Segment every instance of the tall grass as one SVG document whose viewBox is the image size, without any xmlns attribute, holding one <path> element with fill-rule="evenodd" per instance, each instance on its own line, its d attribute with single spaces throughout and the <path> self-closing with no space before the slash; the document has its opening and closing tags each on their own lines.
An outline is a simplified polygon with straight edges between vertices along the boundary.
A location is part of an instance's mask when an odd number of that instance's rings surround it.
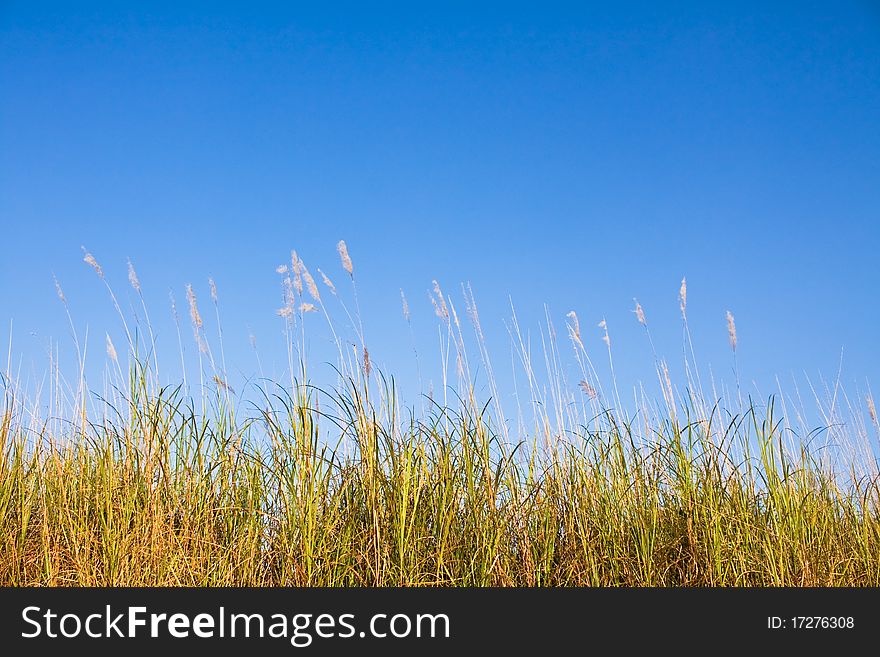
<svg viewBox="0 0 880 657">
<path fill-rule="evenodd" d="M 192 287 L 186 289 L 199 360 L 198 387 L 162 384 L 147 311 L 130 327 L 114 296 L 129 345 L 122 351 L 107 337 L 108 370 L 114 382 L 100 399 L 87 391 L 80 340 L 75 338 L 80 380 L 69 386 L 61 414 L 63 385 L 57 382 L 46 416 L 6 371 L 0 429 L 0 583 L 6 585 L 613 586 L 823 586 L 880 584 L 880 482 L 866 428 L 854 416 L 842 427 L 837 393 L 823 412 L 836 448 L 831 456 L 812 434 L 794 433 L 777 400 L 743 400 L 738 382 L 736 396 L 704 396 L 687 327 L 685 282 L 681 292 L 687 394 L 676 392 L 666 363 L 654 354 L 662 405 L 643 394 L 637 414 L 624 415 L 616 382 L 600 382 L 591 358 L 613 356 L 607 324 L 603 321 L 605 355 L 588 353 L 575 312 L 568 315 L 568 343 L 582 378 L 570 383 L 564 375 L 563 350 L 549 319 L 539 368 L 514 316 L 509 327 L 531 404 L 509 421 L 497 400 L 478 398 L 458 309 L 435 282 L 432 299 L 440 328 L 443 384 L 419 409 L 402 407 L 394 381 L 373 367 L 353 288 L 353 314 L 330 279 L 318 269 L 330 298 L 335 297 L 355 336 L 353 344 L 334 328 L 326 300 L 298 255 L 279 269 L 284 303 L 278 313 L 287 335 L 289 379 L 256 383 L 237 397 L 226 376 L 224 351 L 213 352 Z M 305 358 L 304 314 L 323 314 L 338 349 L 336 386 L 321 389 L 311 384 Z M 463 297 L 493 397 L 497 389 L 473 294 Z M 354 284 L 354 266 L 344 243 L 339 244 L 342 268 Z M 131 266 L 128 279 L 142 302 L 140 280 Z M 643 308 L 637 304 L 637 319 L 651 336 Z M 727 314 L 732 347 L 736 345 L 732 313 Z M 217 290 L 212 280 L 211 297 L 220 320 Z M 93 255 L 85 260 L 107 282 Z M 873 398 L 867 408 L 876 429 Z"/>
</svg>

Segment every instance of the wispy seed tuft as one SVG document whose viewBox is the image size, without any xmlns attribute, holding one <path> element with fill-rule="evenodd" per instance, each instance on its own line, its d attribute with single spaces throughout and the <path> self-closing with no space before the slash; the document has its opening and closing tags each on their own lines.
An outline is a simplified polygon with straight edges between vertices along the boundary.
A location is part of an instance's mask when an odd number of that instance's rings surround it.
<svg viewBox="0 0 880 657">
<path fill-rule="evenodd" d="M 128 279 L 132 287 L 136 292 L 140 293 L 141 289 L 140 283 L 132 262 L 129 259 L 128 264 Z"/>
<path fill-rule="evenodd" d="M 187 299 L 189 304 L 190 316 L 193 327 L 196 332 L 203 327 L 203 323 L 197 305 L 197 299 L 191 284 L 187 284 L 186 289 Z"/>
<path fill-rule="evenodd" d="M 342 267 L 349 275 L 353 277 L 353 264 L 348 252 L 346 243 L 342 240 L 340 240 L 337 245 L 337 250 L 340 256 Z"/>
<path fill-rule="evenodd" d="M 294 275 L 294 287 L 298 295 L 302 295 L 303 290 L 302 275 L 303 264 L 294 249 L 291 253 L 292 268 Z"/>
<path fill-rule="evenodd" d="M 320 294 L 317 286 L 313 278 L 307 268 L 303 265 L 302 269 L 303 269 L 302 273 L 305 283 L 310 295 L 315 301 L 320 302 Z"/>
<path fill-rule="evenodd" d="M 86 251 L 85 247 L 83 245 L 82 249 L 84 253 L 83 261 L 90 265 L 96 272 L 100 278 L 104 279 L 104 275 L 103 271 L 101 267 L 94 257 L 90 252 Z"/>
<path fill-rule="evenodd" d="M 410 312 L 407 300 L 404 293 L 402 289 L 400 289 L 400 293 L 402 302 L 402 309 L 404 318 L 408 323 L 410 320 Z"/>
<path fill-rule="evenodd" d="M 729 342 L 733 351 L 735 352 L 737 347 L 737 335 L 734 316 L 729 310 L 726 313 L 727 326 L 729 338 Z"/>
<path fill-rule="evenodd" d="M 437 280 L 433 280 L 433 289 L 436 296 L 436 301 L 432 298 L 434 302 L 435 312 L 439 318 L 443 319 L 448 322 L 449 320 L 449 311 L 444 296 Z"/>
<path fill-rule="evenodd" d="M 598 394 L 595 388 L 585 380 L 581 380 L 579 383 L 579 386 L 589 399 L 595 399 L 598 395 Z"/>
<path fill-rule="evenodd" d="M 331 294 L 336 295 L 336 289 L 334 284 L 320 268 L 316 271 L 318 271 L 322 278 L 323 282 L 328 288 L 330 290 Z"/>
<path fill-rule="evenodd" d="M 686 278 L 683 277 L 680 288 L 679 292 L 679 296 L 680 308 L 682 315 L 683 319 L 686 319 L 687 292 Z"/>
<path fill-rule="evenodd" d="M 610 338 L 607 327 L 607 323 L 605 319 L 604 319 L 599 322 L 598 327 L 604 330 L 604 334 L 602 338 L 603 341 L 610 350 L 610 342 Z"/>
<path fill-rule="evenodd" d="M 62 302 L 66 304 L 66 298 L 58 280 L 53 273 L 53 279 L 56 291 L 58 297 Z"/>
<path fill-rule="evenodd" d="M 576 338 L 577 342 L 582 344 L 579 322 L 576 312 L 573 310 L 565 315 L 572 320 L 572 327 L 571 327 L 573 336 Z"/>
<path fill-rule="evenodd" d="M 106 334 L 106 351 L 109 358 L 113 361 L 117 361 L 117 353 L 114 345 L 109 335 L 110 334 Z"/>
<path fill-rule="evenodd" d="M 636 304 L 634 311 L 636 315 L 638 321 L 642 326 L 647 326 L 646 318 L 643 309 L 638 301 L 635 298 L 634 300 Z"/>
</svg>

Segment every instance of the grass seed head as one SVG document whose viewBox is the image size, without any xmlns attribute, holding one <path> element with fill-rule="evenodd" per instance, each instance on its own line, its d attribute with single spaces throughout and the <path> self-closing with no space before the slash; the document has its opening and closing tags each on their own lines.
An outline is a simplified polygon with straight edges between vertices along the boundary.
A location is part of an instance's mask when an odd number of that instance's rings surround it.
<svg viewBox="0 0 880 657">
<path fill-rule="evenodd" d="M 293 284 L 297 294 L 302 295 L 303 291 L 302 275 L 303 265 L 295 250 L 291 252 L 292 269 L 294 274 Z"/>
<path fill-rule="evenodd" d="M 680 308 L 682 315 L 683 319 L 686 319 L 687 292 L 686 277 L 685 279 L 683 276 L 679 292 L 679 298 Z"/>
<path fill-rule="evenodd" d="M 139 293 L 141 289 L 140 283 L 138 277 L 131 261 L 129 259 L 128 264 L 128 279 L 132 287 L 135 291 Z"/>
<path fill-rule="evenodd" d="M 110 334 L 106 334 L 106 351 L 109 358 L 114 362 L 118 360 L 117 355 L 116 349 L 109 335 Z"/>
<path fill-rule="evenodd" d="M 353 278 L 353 264 L 348 252 L 346 243 L 342 240 L 340 240 L 337 245 L 337 250 L 340 256 L 342 267 Z"/>
<path fill-rule="evenodd" d="M 581 380 L 579 383 L 579 386 L 583 392 L 587 395 L 590 400 L 595 399 L 598 395 L 597 391 L 592 385 L 585 380 Z"/>
<path fill-rule="evenodd" d="M 403 316 L 408 323 L 410 320 L 410 312 L 407 300 L 404 293 L 402 289 L 400 289 L 400 293 L 401 297 Z"/>
<path fill-rule="evenodd" d="M 336 295 L 336 290 L 335 286 L 332 282 L 323 271 L 319 267 L 318 271 L 322 278 L 323 282 L 328 288 L 330 290 L 331 294 Z"/>
<path fill-rule="evenodd" d="M 66 298 L 58 280 L 53 273 L 53 279 L 56 291 L 58 297 L 62 302 L 66 304 Z"/>
<path fill-rule="evenodd" d="M 737 335 L 734 316 L 729 310 L 726 313 L 727 326 L 728 330 L 729 342 L 732 349 L 735 353 L 737 346 Z"/>
<path fill-rule="evenodd" d="M 579 322 L 576 312 L 573 310 L 565 315 L 572 320 L 571 330 L 573 335 L 577 340 L 579 342 L 581 342 L 581 338 Z"/>
<path fill-rule="evenodd" d="M 186 289 L 187 298 L 189 305 L 191 322 L 194 329 L 197 333 L 202 328 L 203 324 L 198 308 L 196 296 L 191 284 L 187 284 Z"/>
<path fill-rule="evenodd" d="M 433 290 L 436 296 L 436 301 L 434 302 L 435 312 L 438 317 L 448 322 L 449 320 L 449 311 L 444 296 L 437 280 L 432 280 Z M 434 301 L 433 297 L 431 301 Z"/>
<path fill-rule="evenodd" d="M 643 309 L 638 301 L 635 298 L 634 300 L 636 304 L 634 311 L 636 315 L 638 321 L 642 326 L 647 326 L 646 318 Z"/>
<path fill-rule="evenodd" d="M 306 285 L 307 290 L 315 302 L 320 302 L 320 295 L 319 290 L 313 278 L 307 269 L 303 264 L 302 271 L 302 275 Z"/>
<path fill-rule="evenodd" d="M 102 268 L 91 253 L 87 251 L 83 245 L 82 249 L 84 253 L 83 261 L 90 265 L 94 269 L 101 279 L 104 279 L 104 274 Z"/>
</svg>

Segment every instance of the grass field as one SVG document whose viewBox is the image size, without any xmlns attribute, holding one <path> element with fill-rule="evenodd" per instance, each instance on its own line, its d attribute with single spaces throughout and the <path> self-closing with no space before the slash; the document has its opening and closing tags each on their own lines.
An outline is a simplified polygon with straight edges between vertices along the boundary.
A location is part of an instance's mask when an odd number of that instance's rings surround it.
<svg viewBox="0 0 880 657">
<path fill-rule="evenodd" d="M 809 433 L 793 429 L 784 399 L 751 400 L 741 392 L 704 394 L 689 344 L 686 284 L 680 289 L 687 381 L 673 387 L 665 361 L 656 358 L 658 403 L 646 395 L 636 412 L 624 415 L 615 381 L 600 381 L 590 359 L 611 357 L 609 338 L 587 348 L 574 312 L 566 318 L 566 335 L 548 337 L 539 358 L 544 380 L 517 325 L 511 332 L 531 400 L 516 422 L 504 417 L 473 296 L 466 290 L 462 316 L 436 283 L 433 296 L 441 338 L 444 382 L 420 408 L 402 407 L 391 376 L 372 366 L 356 306 L 355 270 L 344 244 L 338 245 L 349 303 L 322 272 L 321 289 L 298 257 L 278 269 L 284 297 L 278 316 L 287 331 L 290 376 L 283 381 L 258 380 L 236 394 L 226 378 L 222 345 L 208 338 L 193 288 L 188 288 L 189 321 L 199 350 L 200 371 L 184 385 L 161 385 L 146 304 L 135 319 L 122 311 L 111 286 L 107 286 L 129 339 L 124 350 L 106 339 L 109 385 L 98 399 L 82 380 L 56 385 L 49 404 L 30 400 L 7 370 L 0 428 L 0 584 L 22 586 L 97 585 L 524 586 L 880 586 L 880 488 L 873 446 L 879 428 L 872 398 L 848 399 L 835 387 L 814 401 L 826 424 Z M 303 315 L 322 314 L 339 349 L 336 387 L 312 387 L 304 357 Z M 478 396 L 470 359 L 488 374 L 489 396 Z M 331 316 L 343 312 L 354 337 L 343 338 Z M 576 364 L 582 376 L 572 382 L 563 375 L 565 358 Z M 140 299 L 140 282 L 131 268 L 131 298 Z M 727 315 L 733 356 L 737 347 L 734 317 Z M 472 331 L 476 352 L 465 350 L 464 331 Z M 105 280 L 100 264 L 88 253 L 84 259 Z M 74 330 L 79 363 L 85 355 Z M 649 328 L 639 305 L 635 319 Z"/>
</svg>

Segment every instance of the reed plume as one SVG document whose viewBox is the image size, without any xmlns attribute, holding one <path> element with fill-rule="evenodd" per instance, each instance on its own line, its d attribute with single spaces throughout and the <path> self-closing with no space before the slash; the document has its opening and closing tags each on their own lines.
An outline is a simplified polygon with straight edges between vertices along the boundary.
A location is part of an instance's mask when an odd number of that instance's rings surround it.
<svg viewBox="0 0 880 657">
<path fill-rule="evenodd" d="M 132 287 L 136 292 L 140 293 L 141 289 L 140 282 L 131 260 L 128 260 L 128 279 Z"/>
<path fill-rule="evenodd" d="M 196 296 L 191 284 L 186 284 L 186 294 L 189 306 L 191 323 L 196 333 L 202 328 L 203 322 L 198 309 Z"/>
<path fill-rule="evenodd" d="M 638 301 L 635 298 L 634 300 L 636 304 L 634 312 L 635 312 L 638 321 L 642 326 L 647 326 L 646 318 L 643 309 Z"/>
<path fill-rule="evenodd" d="M 597 398 L 598 394 L 595 388 L 589 383 L 585 380 L 581 380 L 579 383 L 579 386 L 582 390 L 591 400 Z"/>
<path fill-rule="evenodd" d="M 106 351 L 109 358 L 114 362 L 118 360 L 117 355 L 116 349 L 109 335 L 110 334 L 106 334 Z"/>
<path fill-rule="evenodd" d="M 679 292 L 679 303 L 682 316 L 686 321 L 687 292 L 687 286 L 686 279 L 683 276 Z"/>
<path fill-rule="evenodd" d="M 334 296 L 337 294 L 335 286 L 326 274 L 319 268 L 318 268 L 317 272 L 321 275 L 323 282 Z"/>
<path fill-rule="evenodd" d="M 410 312 L 408 303 L 405 295 L 402 289 L 400 289 L 400 293 L 402 304 L 402 310 L 404 318 L 408 323 L 410 320 Z"/>
<path fill-rule="evenodd" d="M 353 279 L 353 264 L 348 252 L 346 244 L 344 240 L 340 240 L 337 245 L 337 250 L 340 256 L 342 267 Z"/>
<path fill-rule="evenodd" d="M 581 338 L 580 327 L 578 318 L 576 313 L 573 309 L 572 311 L 568 312 L 566 316 L 572 320 L 571 330 L 573 336 L 582 347 L 583 345 Z"/>
<path fill-rule="evenodd" d="M 83 245 L 82 249 L 84 253 L 83 261 L 90 265 L 94 269 L 101 279 L 104 279 L 104 273 L 102 268 L 91 253 L 86 250 Z"/>
<path fill-rule="evenodd" d="M 306 285 L 306 288 L 315 302 L 320 302 L 320 295 L 319 290 L 313 278 L 303 263 L 302 268 L 302 275 Z"/>
<path fill-rule="evenodd" d="M 303 265 L 295 250 L 291 252 L 292 270 L 294 274 L 294 280 L 293 278 L 294 287 L 298 295 L 302 295 L 303 291 L 302 274 Z"/>
<path fill-rule="evenodd" d="M 728 331 L 729 341 L 731 348 L 735 353 L 737 346 L 737 333 L 735 324 L 734 315 L 728 310 L 726 313 L 726 318 Z"/>
</svg>

